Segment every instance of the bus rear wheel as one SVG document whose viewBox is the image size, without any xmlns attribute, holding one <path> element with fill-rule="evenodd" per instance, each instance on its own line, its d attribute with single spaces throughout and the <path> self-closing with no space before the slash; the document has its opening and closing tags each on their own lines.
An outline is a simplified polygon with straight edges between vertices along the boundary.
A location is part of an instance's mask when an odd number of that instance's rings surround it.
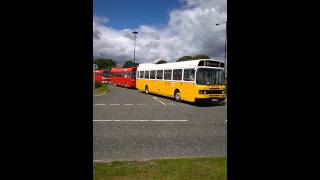
<svg viewBox="0 0 320 180">
<path fill-rule="evenodd" d="M 148 86 L 145 86 L 145 93 L 148 94 L 149 94 Z"/>
<path fill-rule="evenodd" d="M 179 90 L 176 90 L 174 94 L 174 97 L 177 102 L 180 102 L 181 100 L 181 94 Z"/>
</svg>

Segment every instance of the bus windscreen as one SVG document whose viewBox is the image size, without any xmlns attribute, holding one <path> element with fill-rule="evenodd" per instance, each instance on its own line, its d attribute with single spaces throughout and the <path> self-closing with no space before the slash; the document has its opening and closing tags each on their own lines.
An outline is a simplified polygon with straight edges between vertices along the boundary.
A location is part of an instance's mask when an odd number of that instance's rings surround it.
<svg viewBox="0 0 320 180">
<path fill-rule="evenodd" d="M 220 69 L 201 68 L 200 68 L 197 71 L 196 79 L 196 83 L 199 85 L 220 85 L 224 83 L 224 75 L 222 70 Z"/>
</svg>

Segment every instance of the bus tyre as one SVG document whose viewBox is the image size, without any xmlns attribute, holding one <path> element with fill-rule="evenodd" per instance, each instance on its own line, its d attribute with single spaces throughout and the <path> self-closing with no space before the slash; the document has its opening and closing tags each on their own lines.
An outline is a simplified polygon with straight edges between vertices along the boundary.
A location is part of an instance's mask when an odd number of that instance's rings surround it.
<svg viewBox="0 0 320 180">
<path fill-rule="evenodd" d="M 148 94 L 149 94 L 148 86 L 146 86 L 145 89 L 145 93 Z"/>
<path fill-rule="evenodd" d="M 176 90 L 174 96 L 175 100 L 178 102 L 182 101 L 181 100 L 181 94 L 179 90 Z"/>
</svg>

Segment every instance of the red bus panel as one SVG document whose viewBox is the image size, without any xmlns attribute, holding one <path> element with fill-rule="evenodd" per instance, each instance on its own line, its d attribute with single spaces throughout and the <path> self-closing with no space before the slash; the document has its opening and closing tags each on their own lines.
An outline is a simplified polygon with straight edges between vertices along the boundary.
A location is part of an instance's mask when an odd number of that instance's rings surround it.
<svg viewBox="0 0 320 180">
<path fill-rule="evenodd" d="M 136 68 L 113 68 L 111 69 L 110 78 L 110 83 L 115 85 L 120 86 L 131 88 L 135 88 L 136 82 Z"/>
</svg>

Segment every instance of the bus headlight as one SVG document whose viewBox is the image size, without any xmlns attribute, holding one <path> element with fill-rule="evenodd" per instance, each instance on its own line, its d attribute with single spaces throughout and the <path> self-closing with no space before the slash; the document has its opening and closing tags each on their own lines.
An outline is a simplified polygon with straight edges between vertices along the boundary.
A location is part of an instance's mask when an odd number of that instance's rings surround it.
<svg viewBox="0 0 320 180">
<path fill-rule="evenodd" d="M 221 94 L 224 94 L 226 92 L 223 90 L 222 89 Z"/>
<path fill-rule="evenodd" d="M 199 90 L 199 94 L 207 94 L 206 90 Z"/>
</svg>

